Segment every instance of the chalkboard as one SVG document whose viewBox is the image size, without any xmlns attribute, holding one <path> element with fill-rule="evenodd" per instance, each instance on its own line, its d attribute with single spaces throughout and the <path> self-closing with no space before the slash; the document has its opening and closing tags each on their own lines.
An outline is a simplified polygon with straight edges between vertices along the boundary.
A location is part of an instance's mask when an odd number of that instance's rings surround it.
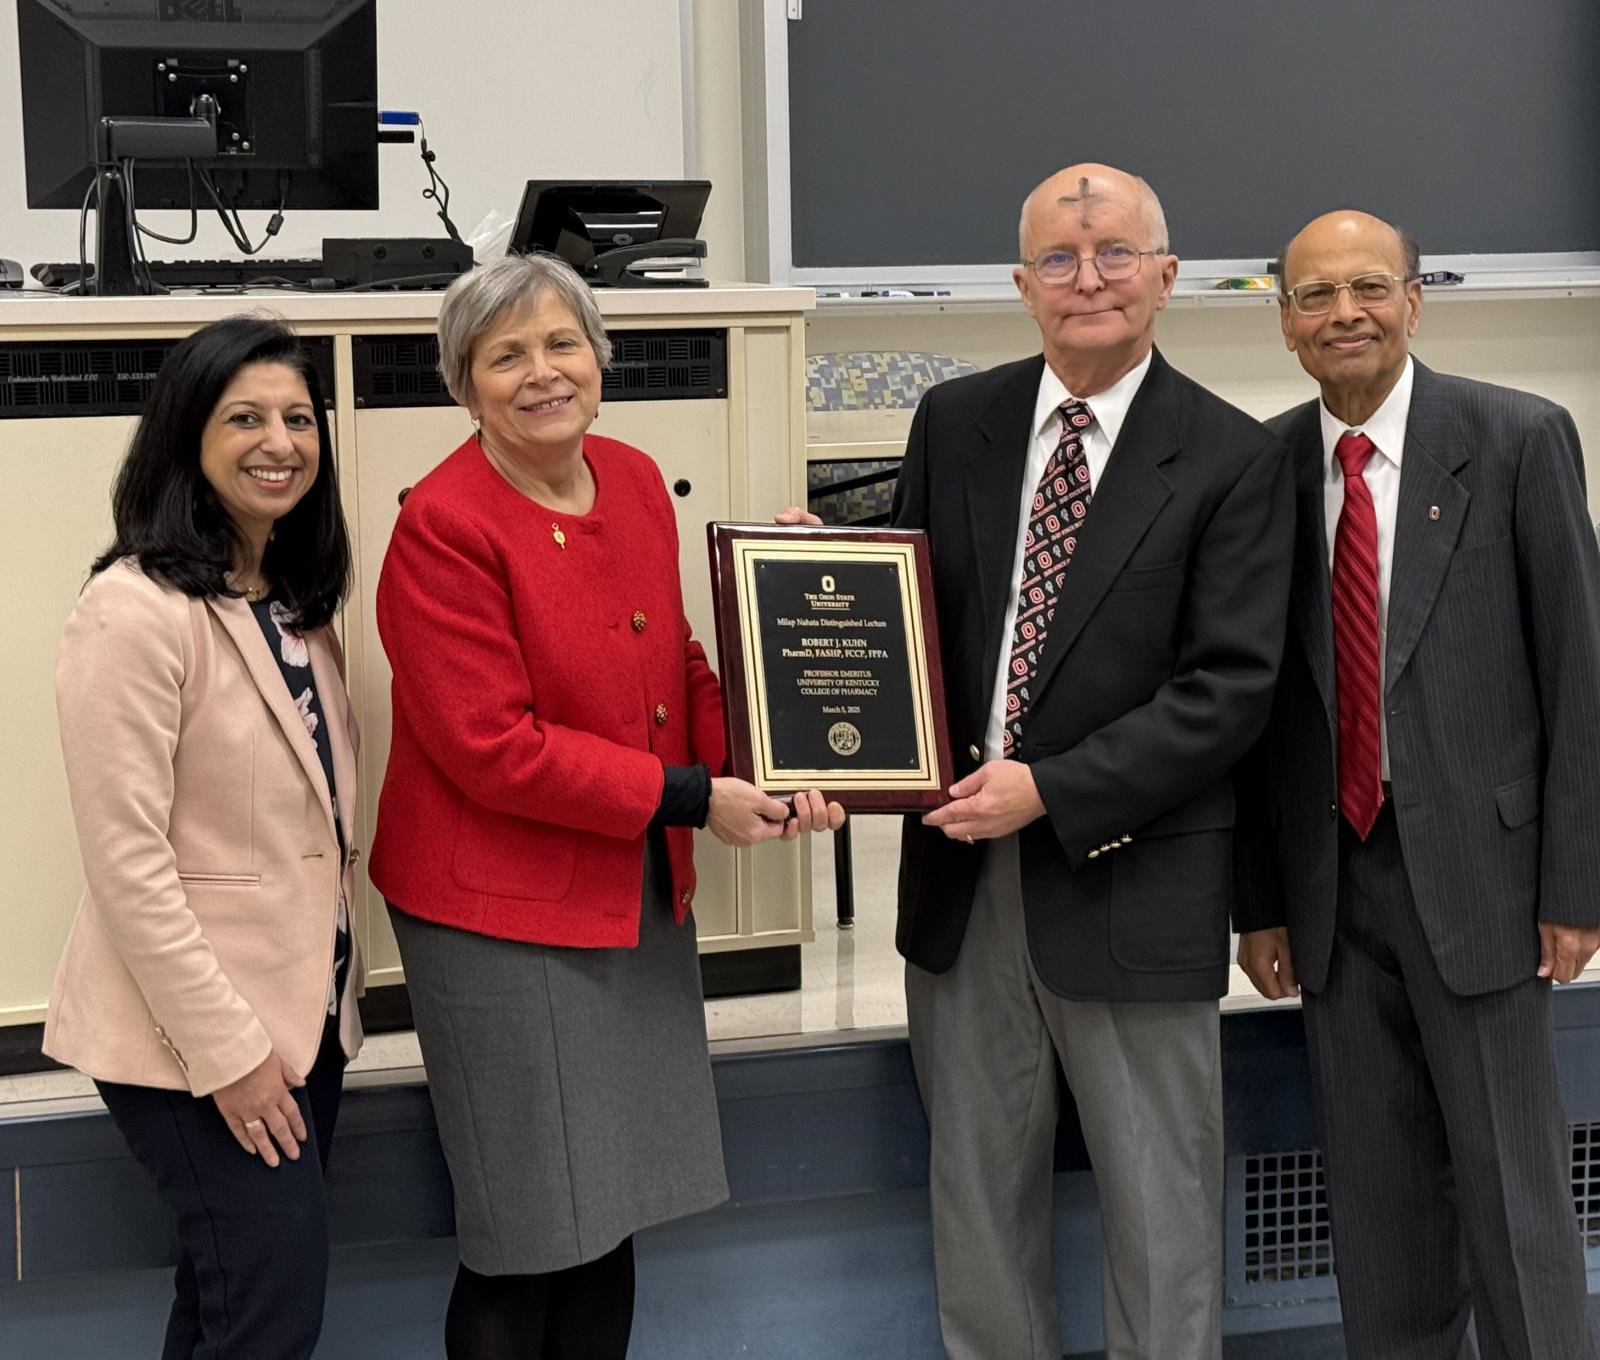
<svg viewBox="0 0 1600 1360">
<path fill-rule="evenodd" d="M 1017 258 L 1016 217 L 1023 195 L 1048 172 L 1081 159 L 1103 160 L 1144 175 L 1164 200 L 1174 249 L 1188 260 L 1265 261 L 1308 218 L 1333 207 L 1361 206 L 1412 230 L 1427 256 L 1594 252 L 1600 246 L 1600 5 L 1593 0 L 1052 0 L 801 0 L 801 19 L 782 23 L 783 43 L 767 42 L 768 75 L 783 52 L 766 111 L 777 151 L 769 207 L 792 279 L 876 269 L 961 277 L 968 266 L 1007 266 Z"/>
</svg>

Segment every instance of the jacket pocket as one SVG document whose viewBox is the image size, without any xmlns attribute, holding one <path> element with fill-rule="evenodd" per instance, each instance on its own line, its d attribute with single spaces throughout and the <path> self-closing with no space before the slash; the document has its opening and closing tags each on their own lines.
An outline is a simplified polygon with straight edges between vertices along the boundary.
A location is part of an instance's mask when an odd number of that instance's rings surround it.
<svg viewBox="0 0 1600 1360">
<path fill-rule="evenodd" d="M 1109 948 L 1119 967 L 1138 972 L 1174 972 L 1210 969 L 1226 962 L 1228 943 L 1228 914 L 1232 899 L 1234 799 L 1232 785 L 1224 782 L 1133 831 L 1130 841 L 1109 852 Z"/>
<path fill-rule="evenodd" d="M 1529 823 L 1539 815 L 1541 804 L 1541 787 L 1538 773 L 1533 773 L 1498 788 L 1495 792 L 1495 801 L 1501 822 L 1506 829 L 1516 829 Z"/>
<path fill-rule="evenodd" d="M 178 876 L 180 882 L 201 886 L 223 886 L 260 887 L 261 878 L 260 874 L 235 874 L 192 872 L 179 871 Z"/>
<path fill-rule="evenodd" d="M 1232 832 L 1220 829 L 1188 832 L 1126 845 L 1113 855 L 1110 868 L 1109 951 L 1119 967 L 1136 972 L 1186 972 L 1214 968 L 1226 963 L 1232 888 Z"/>
<path fill-rule="evenodd" d="M 1512 540 L 1510 536 L 1504 536 L 1492 540 L 1459 546 L 1453 552 L 1448 569 L 1449 576 L 1453 578 L 1472 573 L 1484 567 L 1504 562 L 1511 550 Z"/>
<path fill-rule="evenodd" d="M 567 895 L 574 877 L 579 833 L 571 829 L 488 810 L 469 803 L 463 807 L 451 862 L 451 876 L 460 887 L 495 896 L 544 901 L 559 901 Z"/>
<path fill-rule="evenodd" d="M 1187 561 L 1182 558 L 1171 562 L 1149 566 L 1124 569 L 1111 585 L 1110 592 L 1150 590 L 1171 587 L 1182 583 L 1186 574 Z"/>
</svg>

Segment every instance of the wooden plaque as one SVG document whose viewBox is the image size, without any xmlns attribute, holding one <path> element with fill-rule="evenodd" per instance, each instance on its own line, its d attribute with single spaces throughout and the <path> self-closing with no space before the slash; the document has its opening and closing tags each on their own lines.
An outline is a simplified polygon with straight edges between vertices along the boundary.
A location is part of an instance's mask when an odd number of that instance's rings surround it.
<svg viewBox="0 0 1600 1360">
<path fill-rule="evenodd" d="M 707 527 L 731 772 L 776 795 L 816 787 L 854 812 L 923 812 L 945 802 L 951 776 L 939 645 L 927 539 L 923 531 L 713 523 Z"/>
</svg>

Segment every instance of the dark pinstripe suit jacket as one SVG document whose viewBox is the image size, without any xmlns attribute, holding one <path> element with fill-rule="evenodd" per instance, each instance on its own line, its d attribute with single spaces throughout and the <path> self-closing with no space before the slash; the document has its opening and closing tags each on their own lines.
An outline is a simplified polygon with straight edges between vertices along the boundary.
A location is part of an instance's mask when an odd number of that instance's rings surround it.
<svg viewBox="0 0 1600 1360">
<path fill-rule="evenodd" d="M 1463 996 L 1493 990 L 1533 975 L 1539 956 L 1537 920 L 1576 925 L 1600 923 L 1600 557 L 1586 508 L 1581 447 L 1567 411 L 1530 394 L 1434 373 L 1417 363 L 1403 455 L 1388 616 L 1385 712 L 1395 815 L 1419 915 L 1446 984 Z M 1338 868 L 1334 664 L 1318 404 L 1312 401 L 1269 422 L 1289 446 L 1296 470 L 1297 539 L 1288 642 L 1270 724 L 1240 784 L 1238 930 L 1288 924 L 1297 979 L 1316 992 L 1326 980 L 1334 928 Z"/>
</svg>

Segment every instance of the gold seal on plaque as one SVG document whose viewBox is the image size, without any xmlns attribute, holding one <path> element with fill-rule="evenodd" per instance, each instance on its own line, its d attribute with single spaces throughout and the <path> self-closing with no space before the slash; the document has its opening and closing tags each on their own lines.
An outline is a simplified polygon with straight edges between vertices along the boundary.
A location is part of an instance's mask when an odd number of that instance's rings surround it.
<svg viewBox="0 0 1600 1360">
<path fill-rule="evenodd" d="M 837 754 L 843 756 L 853 755 L 860 749 L 861 737 L 859 730 L 851 723 L 842 721 L 831 725 L 827 735 L 827 739 L 832 750 Z"/>
</svg>

